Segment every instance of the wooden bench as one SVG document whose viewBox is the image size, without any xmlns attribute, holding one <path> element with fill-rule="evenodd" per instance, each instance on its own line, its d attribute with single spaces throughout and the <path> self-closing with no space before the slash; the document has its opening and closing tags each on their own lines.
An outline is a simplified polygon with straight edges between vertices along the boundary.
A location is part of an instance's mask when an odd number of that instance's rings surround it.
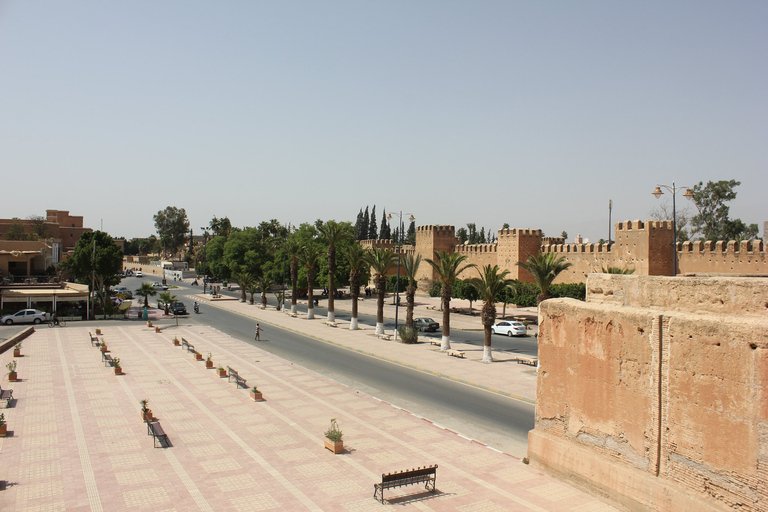
<svg viewBox="0 0 768 512">
<path fill-rule="evenodd" d="M 334 328 L 338 327 L 338 326 L 337 322 L 333 321 L 325 321 L 324 324 L 330 327 L 334 327 Z"/>
<path fill-rule="evenodd" d="M 247 380 L 240 376 L 238 372 L 231 367 L 227 366 L 228 374 L 228 382 L 231 382 L 231 379 L 235 378 L 236 385 L 238 388 L 240 387 L 247 388 L 246 381 Z"/>
<path fill-rule="evenodd" d="M 437 465 L 396 472 L 381 475 L 381 483 L 374 483 L 374 493 L 373 497 L 384 504 L 384 489 L 394 488 L 407 485 L 425 483 L 425 489 L 435 493 L 436 472 Z"/>
<path fill-rule="evenodd" d="M 98 336 L 94 335 L 90 332 L 89 331 L 89 336 L 92 346 L 99 346 L 100 342 Z"/>
<path fill-rule="evenodd" d="M 378 338 L 381 339 L 388 341 L 391 341 L 393 336 L 392 334 L 382 333 L 377 335 Z"/>
<path fill-rule="evenodd" d="M 153 444 L 156 448 L 159 441 L 161 447 L 168 446 L 169 440 L 167 435 L 158 421 L 147 421 L 148 435 L 153 435 Z"/>
<path fill-rule="evenodd" d="M 184 350 L 185 347 L 189 352 L 195 352 L 195 346 L 189 343 L 186 339 L 182 337 L 182 341 L 181 346 Z"/>
<path fill-rule="evenodd" d="M 453 349 L 449 349 L 445 351 L 447 355 L 460 358 L 464 358 L 465 354 L 463 351 L 461 351 Z"/>
<path fill-rule="evenodd" d="M 0 385 L 0 400 L 5 400 L 6 402 L 6 408 L 10 407 L 10 403 L 13 398 L 13 390 L 11 389 L 3 389 Z"/>
<path fill-rule="evenodd" d="M 433 339 L 435 338 L 430 338 L 429 341 L 431 345 L 437 346 L 441 346 L 442 343 L 441 340 Z"/>
<path fill-rule="evenodd" d="M 513 360 L 518 362 L 518 364 L 524 364 L 532 366 L 537 366 L 538 364 L 538 359 L 534 357 L 520 356 L 514 356 Z"/>
<path fill-rule="evenodd" d="M 109 353 L 103 352 L 102 353 L 102 359 L 106 367 L 107 366 L 114 366 L 114 361 L 112 357 Z"/>
</svg>

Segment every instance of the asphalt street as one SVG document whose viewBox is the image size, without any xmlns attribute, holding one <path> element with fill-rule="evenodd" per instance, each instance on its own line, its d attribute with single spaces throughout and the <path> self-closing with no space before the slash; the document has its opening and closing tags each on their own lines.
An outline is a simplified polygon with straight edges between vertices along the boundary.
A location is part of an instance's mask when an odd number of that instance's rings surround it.
<svg viewBox="0 0 768 512">
<path fill-rule="evenodd" d="M 185 322 L 208 324 L 246 343 L 254 343 L 263 349 L 381 399 L 470 437 L 517 456 L 524 456 L 527 443 L 527 432 L 534 427 L 534 411 L 532 405 L 428 373 L 378 359 L 322 342 L 294 332 L 262 324 L 264 331 L 259 342 L 254 341 L 254 320 L 222 309 L 201 304 L 201 314 L 192 313 L 192 300 L 187 296 L 202 291 L 197 287 L 190 287 L 182 284 L 170 291 L 185 302 L 190 315 Z M 121 284 L 133 290 L 139 287 L 141 280 L 127 277 Z M 144 280 L 152 281 L 157 279 L 145 276 Z M 482 333 L 471 333 L 479 336 L 482 344 Z M 469 331 L 461 331 L 462 338 Z"/>
</svg>

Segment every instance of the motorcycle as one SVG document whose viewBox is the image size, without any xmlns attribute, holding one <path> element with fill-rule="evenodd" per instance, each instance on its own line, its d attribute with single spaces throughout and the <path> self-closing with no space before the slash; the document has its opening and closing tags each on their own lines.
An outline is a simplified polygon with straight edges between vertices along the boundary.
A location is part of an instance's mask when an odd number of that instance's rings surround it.
<svg viewBox="0 0 768 512">
<path fill-rule="evenodd" d="M 199 308 L 199 306 L 196 302 L 193 307 L 195 313 L 198 314 L 200 313 Z"/>
</svg>

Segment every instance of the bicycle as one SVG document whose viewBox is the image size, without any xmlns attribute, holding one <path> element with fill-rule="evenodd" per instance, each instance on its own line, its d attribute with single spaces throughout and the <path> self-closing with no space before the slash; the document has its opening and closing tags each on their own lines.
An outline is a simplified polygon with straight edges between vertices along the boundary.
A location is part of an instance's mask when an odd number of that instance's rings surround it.
<svg viewBox="0 0 768 512">
<path fill-rule="evenodd" d="M 66 327 L 66 321 L 60 319 L 56 322 L 52 321 L 54 320 L 50 320 L 46 323 L 48 323 L 48 327 L 51 328 L 57 326 L 62 327 Z"/>
</svg>

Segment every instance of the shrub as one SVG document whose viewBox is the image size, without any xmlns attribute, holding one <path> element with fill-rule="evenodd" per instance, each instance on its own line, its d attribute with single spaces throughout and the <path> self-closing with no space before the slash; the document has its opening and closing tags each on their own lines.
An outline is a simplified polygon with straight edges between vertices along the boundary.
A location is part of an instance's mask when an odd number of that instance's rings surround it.
<svg viewBox="0 0 768 512">
<path fill-rule="evenodd" d="M 429 292 L 430 297 L 440 297 L 441 295 L 442 286 L 440 282 L 438 281 L 433 281 L 430 287 Z"/>
<path fill-rule="evenodd" d="M 410 344 L 414 344 L 418 342 L 418 332 L 416 329 L 403 325 L 398 328 L 398 332 L 400 339 L 402 343 Z"/>
<path fill-rule="evenodd" d="M 325 437 L 332 441 L 336 442 L 341 441 L 343 436 L 343 432 L 339 428 L 335 418 L 330 419 L 331 425 L 329 429 L 325 433 Z"/>
<path fill-rule="evenodd" d="M 553 284 L 550 290 L 551 297 L 565 297 L 577 299 L 583 301 L 586 299 L 586 287 L 585 283 L 566 283 L 562 284 Z"/>
</svg>

